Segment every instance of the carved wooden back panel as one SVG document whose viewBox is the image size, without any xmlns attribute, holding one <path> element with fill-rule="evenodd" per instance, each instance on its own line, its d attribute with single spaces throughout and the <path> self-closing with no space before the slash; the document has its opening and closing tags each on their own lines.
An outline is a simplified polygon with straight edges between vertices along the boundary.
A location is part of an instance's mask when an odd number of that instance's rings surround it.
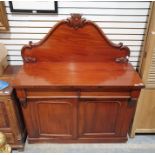
<svg viewBox="0 0 155 155">
<path fill-rule="evenodd" d="M 130 52 L 128 48 L 121 43 L 117 45 L 112 43 L 108 39 L 97 25 L 90 21 L 88 21 L 83 18 L 81 18 L 81 15 L 77 14 L 72 14 L 70 18 L 66 20 L 64 20 L 60 22 L 52 29 L 50 31 L 40 42 L 34 44 L 31 42 L 27 45 L 23 47 L 22 51 L 22 55 L 24 62 L 24 63 L 35 62 L 46 61 L 50 61 L 54 62 L 56 61 L 79 62 L 91 62 L 114 61 L 124 61 L 128 60 L 123 58 L 128 57 Z"/>
</svg>

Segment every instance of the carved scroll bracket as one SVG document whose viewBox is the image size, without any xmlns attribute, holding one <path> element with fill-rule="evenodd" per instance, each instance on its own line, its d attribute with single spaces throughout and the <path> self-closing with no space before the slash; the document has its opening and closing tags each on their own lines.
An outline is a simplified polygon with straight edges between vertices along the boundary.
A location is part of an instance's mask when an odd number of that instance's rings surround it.
<svg viewBox="0 0 155 155">
<path fill-rule="evenodd" d="M 36 63 L 37 61 L 38 60 L 34 57 L 26 56 L 28 57 L 24 57 L 24 62 L 29 63 Z"/>
<path fill-rule="evenodd" d="M 137 102 L 137 98 L 130 98 L 128 102 L 128 106 L 130 107 L 135 106 Z"/>
<path fill-rule="evenodd" d="M 120 42 L 117 47 L 121 50 L 124 49 L 126 49 L 128 52 L 126 57 L 120 57 L 115 59 L 116 62 L 119 63 L 127 63 L 129 58 L 130 53 L 128 47 L 123 45 L 123 44 L 124 43 Z"/>
<path fill-rule="evenodd" d="M 114 60 L 118 63 L 124 63 L 128 62 L 128 57 L 119 57 L 121 58 L 117 58 Z"/>
<path fill-rule="evenodd" d="M 122 42 L 121 41 L 118 45 L 120 49 L 124 48 L 124 46 Z"/>
<path fill-rule="evenodd" d="M 81 19 L 82 15 L 80 14 L 71 14 L 71 17 L 66 20 L 66 21 L 70 27 L 73 27 L 74 29 L 78 29 L 83 27 L 85 25 L 86 21 L 86 19 L 82 18 Z"/>
<path fill-rule="evenodd" d="M 17 89 L 16 92 L 19 99 L 20 103 L 24 109 L 27 105 L 27 98 L 26 91 L 23 89 Z"/>
<path fill-rule="evenodd" d="M 36 63 L 37 61 L 36 57 L 30 56 L 24 56 L 23 59 L 24 62 L 27 63 Z M 33 44 L 33 42 L 31 41 L 29 41 L 29 44 L 23 47 L 26 48 L 31 49 L 35 46 L 37 45 Z"/>
<path fill-rule="evenodd" d="M 25 98 L 20 98 L 19 100 L 23 108 L 26 108 L 27 104 L 27 99 Z"/>
</svg>

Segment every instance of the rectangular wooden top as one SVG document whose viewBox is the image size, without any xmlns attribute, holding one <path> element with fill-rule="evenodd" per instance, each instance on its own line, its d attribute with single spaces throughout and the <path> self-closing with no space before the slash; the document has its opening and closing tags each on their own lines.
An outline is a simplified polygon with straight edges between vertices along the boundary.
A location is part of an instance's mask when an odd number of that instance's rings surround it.
<svg viewBox="0 0 155 155">
<path fill-rule="evenodd" d="M 12 84 L 16 88 L 25 88 L 32 87 L 30 88 L 47 87 L 64 87 L 62 86 L 69 87 L 123 87 L 138 88 L 142 88 L 143 84 L 138 74 L 133 68 L 131 64 L 127 63 L 105 62 L 107 63 L 101 62 L 92 62 L 94 63 L 86 62 L 78 62 L 74 63 L 68 62 L 39 62 L 37 63 L 28 63 L 23 65 L 18 73 L 14 79 Z"/>
<path fill-rule="evenodd" d="M 12 88 L 10 84 L 14 76 L 16 75 L 20 68 L 20 66 L 12 66 L 8 65 L 8 66 L 5 70 L 2 76 L 0 76 L 0 80 L 1 80 L 5 81 L 9 83 L 9 86 L 6 88 L 2 90 L 0 90 L 0 96 L 10 96 L 12 92 L 13 89 Z"/>
</svg>

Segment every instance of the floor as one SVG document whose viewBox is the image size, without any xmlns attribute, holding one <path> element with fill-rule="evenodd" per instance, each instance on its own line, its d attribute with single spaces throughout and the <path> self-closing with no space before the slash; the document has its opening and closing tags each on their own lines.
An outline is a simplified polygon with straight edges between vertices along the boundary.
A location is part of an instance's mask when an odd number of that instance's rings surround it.
<svg viewBox="0 0 155 155">
<path fill-rule="evenodd" d="M 115 153 L 124 152 L 128 153 L 129 152 L 154 152 L 155 154 L 155 135 L 136 135 L 136 137 L 132 139 L 130 137 L 127 143 L 107 144 L 85 144 L 30 144 L 26 143 L 24 152 L 27 153 L 46 153 L 44 152 L 51 153 L 92 153 L 103 153 L 110 152 Z M 12 152 L 16 152 L 18 151 L 14 151 Z"/>
</svg>

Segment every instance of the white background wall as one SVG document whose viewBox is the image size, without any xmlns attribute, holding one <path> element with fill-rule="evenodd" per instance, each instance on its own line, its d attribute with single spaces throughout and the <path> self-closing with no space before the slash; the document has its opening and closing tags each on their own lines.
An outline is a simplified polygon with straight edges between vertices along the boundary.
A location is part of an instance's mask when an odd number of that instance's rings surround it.
<svg viewBox="0 0 155 155">
<path fill-rule="evenodd" d="M 118 1 L 118 2 L 103 1 L 93 2 L 94 1 L 88 2 L 83 2 L 77 1 L 79 2 L 58 1 L 58 14 L 54 15 L 50 14 L 45 15 L 43 14 L 31 14 L 21 13 L 15 14 L 11 13 L 8 2 L 5 2 L 7 13 L 8 19 L 9 21 L 10 31 L 6 33 L 0 33 L 0 42 L 5 44 L 8 51 L 8 59 L 10 63 L 14 65 L 18 65 L 22 64 L 21 49 L 23 45 L 28 43 L 31 39 L 34 43 L 35 42 L 39 41 L 49 30 L 52 26 L 60 20 L 68 18 L 70 13 L 81 13 L 84 17 L 97 23 L 103 30 L 108 37 L 115 43 L 122 42 L 129 47 L 131 51 L 131 55 L 130 60 L 133 66 L 137 67 L 139 60 L 145 31 L 147 23 L 148 15 L 150 6 L 150 2 L 141 1 L 137 1 L 129 2 L 130 1 L 122 2 Z"/>
</svg>

